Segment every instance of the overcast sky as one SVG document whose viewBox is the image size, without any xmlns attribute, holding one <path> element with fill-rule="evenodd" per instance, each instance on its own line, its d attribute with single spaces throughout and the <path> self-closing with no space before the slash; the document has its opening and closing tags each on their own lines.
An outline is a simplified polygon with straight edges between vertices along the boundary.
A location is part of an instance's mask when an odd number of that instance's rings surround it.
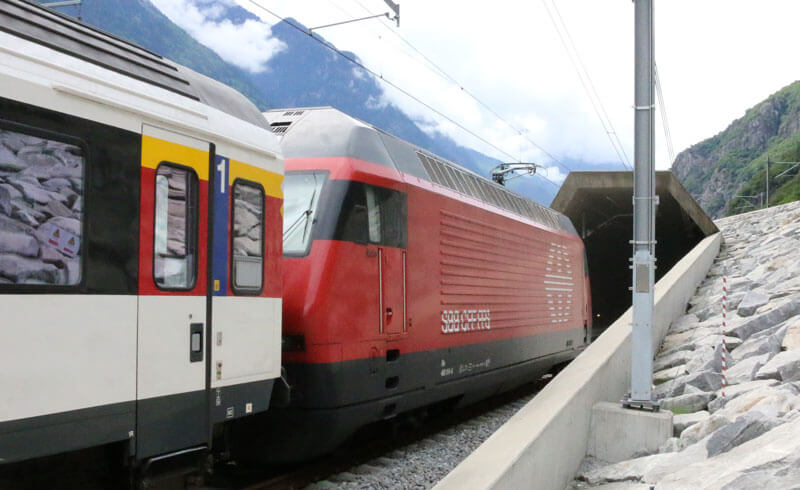
<svg viewBox="0 0 800 490">
<path fill-rule="evenodd" d="M 369 20 L 317 31 L 341 49 L 355 52 L 367 66 L 502 149 L 491 148 L 390 87 L 385 87 L 383 103 L 393 104 L 415 119 L 424 130 L 445 132 L 460 143 L 504 160 L 534 161 L 553 167 L 548 174 L 556 181 L 564 176 L 539 146 L 559 160 L 575 159 L 598 164 L 633 159 L 633 32 L 634 6 L 631 0 L 495 0 L 491 2 L 467 2 L 463 0 L 401 0 L 401 21 L 399 30 L 380 20 Z M 675 153 L 718 133 L 750 107 L 800 77 L 797 30 L 800 2 L 796 0 L 655 0 L 656 55 Z M 250 23 L 238 27 L 212 21 L 214 4 L 236 2 L 272 25 L 277 20 L 247 0 L 197 0 L 208 5 L 208 11 L 187 5 L 187 0 L 151 0 L 169 17 L 229 61 L 251 71 L 269 69 L 269 58 L 286 46 L 272 38 L 266 25 Z M 254 0 L 284 17 L 293 17 L 310 27 L 387 11 L 384 0 Z M 597 93 L 594 105 L 616 132 L 624 150 L 615 150 L 569 58 L 580 58 Z M 390 31 L 400 34 L 459 83 L 460 87 L 445 79 Z M 671 166 L 662 129 L 658 126 L 656 164 L 660 170 Z M 520 134 L 460 90 L 462 86 L 512 125 Z M 561 39 L 577 48 L 566 50 Z M 554 25 L 560 22 L 561 37 Z"/>
</svg>

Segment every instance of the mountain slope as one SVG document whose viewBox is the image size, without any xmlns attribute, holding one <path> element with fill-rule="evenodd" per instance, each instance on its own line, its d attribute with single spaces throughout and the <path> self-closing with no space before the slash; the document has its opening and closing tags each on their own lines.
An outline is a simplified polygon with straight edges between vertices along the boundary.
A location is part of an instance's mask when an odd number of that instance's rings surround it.
<svg viewBox="0 0 800 490">
<path fill-rule="evenodd" d="M 779 91 L 746 112 L 744 116 L 730 124 L 728 128 L 715 136 L 693 146 L 678 155 L 673 166 L 673 171 L 708 214 L 715 217 L 751 210 L 758 206 L 766 193 L 766 169 L 768 157 L 770 161 L 770 204 L 778 204 L 800 199 L 800 179 L 797 167 L 779 179 L 774 178 L 792 165 L 773 162 L 800 161 L 800 82 L 795 82 Z M 755 196 L 747 198 L 735 196 Z"/>
<path fill-rule="evenodd" d="M 411 119 L 394 106 L 383 102 L 380 82 L 305 34 L 293 28 L 285 21 L 272 27 L 273 36 L 285 42 L 288 47 L 269 60 L 269 69 L 255 74 L 236 67 L 196 40 L 169 19 L 148 0 L 83 0 L 80 12 L 83 21 L 155 52 L 235 88 L 251 99 L 261 109 L 329 105 L 488 177 L 490 170 L 501 162 L 477 151 L 461 146 L 445 135 L 425 132 Z M 542 178 L 528 178 L 512 180 L 508 188 L 544 204 L 551 202 L 558 188 Z M 229 21 L 236 25 L 257 17 L 243 8 L 223 2 L 218 2 L 214 22 Z M 78 15 L 78 10 L 72 6 L 60 10 L 70 15 Z M 351 57 L 358 59 L 354 53 L 347 53 Z"/>
<path fill-rule="evenodd" d="M 244 94 L 260 108 L 269 107 L 269 102 L 263 91 L 252 82 L 246 72 L 226 62 L 218 55 L 195 40 L 183 30 L 174 24 L 147 0 L 82 0 L 80 11 L 83 21 L 105 31 L 134 43 L 232 87 Z M 73 8 L 61 11 L 75 16 L 78 11 Z"/>
</svg>

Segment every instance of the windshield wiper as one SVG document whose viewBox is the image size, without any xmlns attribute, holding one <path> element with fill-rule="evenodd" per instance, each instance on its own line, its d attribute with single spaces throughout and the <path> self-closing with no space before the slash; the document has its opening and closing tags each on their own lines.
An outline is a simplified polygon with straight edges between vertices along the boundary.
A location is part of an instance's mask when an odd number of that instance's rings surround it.
<svg viewBox="0 0 800 490">
<path fill-rule="evenodd" d="M 283 234 L 284 239 L 296 230 L 301 221 L 305 218 L 303 238 L 303 242 L 305 242 L 308 230 L 309 224 L 311 221 L 310 217 L 313 214 L 314 202 L 317 190 L 316 175 L 314 175 L 315 183 L 313 192 L 307 209 L 301 213 L 297 218 L 286 230 Z"/>
<path fill-rule="evenodd" d="M 312 212 L 311 208 L 306 210 L 302 212 L 298 217 L 286 230 L 283 234 L 284 239 L 292 233 L 297 227 L 300 223 L 303 218 L 307 218 Z"/>
<path fill-rule="evenodd" d="M 312 222 L 311 218 L 311 214 L 313 213 L 314 204 L 314 200 L 316 196 L 317 190 L 317 181 L 316 174 L 312 174 L 314 178 L 314 191 L 312 194 L 310 201 L 309 206 L 305 213 L 306 219 L 303 236 L 303 243 L 305 243 L 308 231 Z"/>
</svg>

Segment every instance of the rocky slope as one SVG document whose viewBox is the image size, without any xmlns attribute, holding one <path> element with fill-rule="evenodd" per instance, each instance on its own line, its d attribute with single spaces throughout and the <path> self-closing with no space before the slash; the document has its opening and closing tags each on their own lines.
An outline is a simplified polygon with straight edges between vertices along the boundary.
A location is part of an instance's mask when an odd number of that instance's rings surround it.
<svg viewBox="0 0 800 490">
<path fill-rule="evenodd" d="M 663 408 L 674 412 L 674 435 L 656 453 L 613 464 L 586 458 L 573 487 L 682 489 L 797 488 L 800 477 L 800 201 L 717 221 L 724 237 L 724 245 L 715 264 L 691 301 L 688 313 L 673 323 L 654 362 L 654 397 L 660 400 Z M 728 386 L 723 388 L 722 367 L 723 340 L 729 352 L 725 373 Z M 727 317 L 722 317 L 723 284 L 727 284 Z"/>
<path fill-rule="evenodd" d="M 680 153 L 676 158 L 672 170 L 707 213 L 714 217 L 750 210 L 760 202 L 758 197 L 747 199 L 734 199 L 735 195 L 757 195 L 765 190 L 766 168 L 768 156 L 772 162 L 800 161 L 800 82 L 796 82 L 779 91 L 749 110 L 722 132 Z M 770 202 L 774 204 L 786 203 L 800 198 L 800 173 L 797 168 L 778 180 L 773 178 L 790 166 L 785 164 L 773 164 L 770 169 Z"/>
</svg>

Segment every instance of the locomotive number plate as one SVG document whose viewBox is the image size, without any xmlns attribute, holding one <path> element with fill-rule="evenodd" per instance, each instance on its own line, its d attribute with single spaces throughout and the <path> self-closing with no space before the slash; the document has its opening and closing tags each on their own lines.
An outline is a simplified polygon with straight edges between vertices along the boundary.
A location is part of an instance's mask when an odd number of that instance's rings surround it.
<svg viewBox="0 0 800 490">
<path fill-rule="evenodd" d="M 461 333 L 465 332 L 487 330 L 491 329 L 490 313 L 490 309 L 471 309 L 469 310 L 446 310 L 442 311 L 442 322 L 441 327 L 442 333 L 447 334 Z"/>
</svg>

